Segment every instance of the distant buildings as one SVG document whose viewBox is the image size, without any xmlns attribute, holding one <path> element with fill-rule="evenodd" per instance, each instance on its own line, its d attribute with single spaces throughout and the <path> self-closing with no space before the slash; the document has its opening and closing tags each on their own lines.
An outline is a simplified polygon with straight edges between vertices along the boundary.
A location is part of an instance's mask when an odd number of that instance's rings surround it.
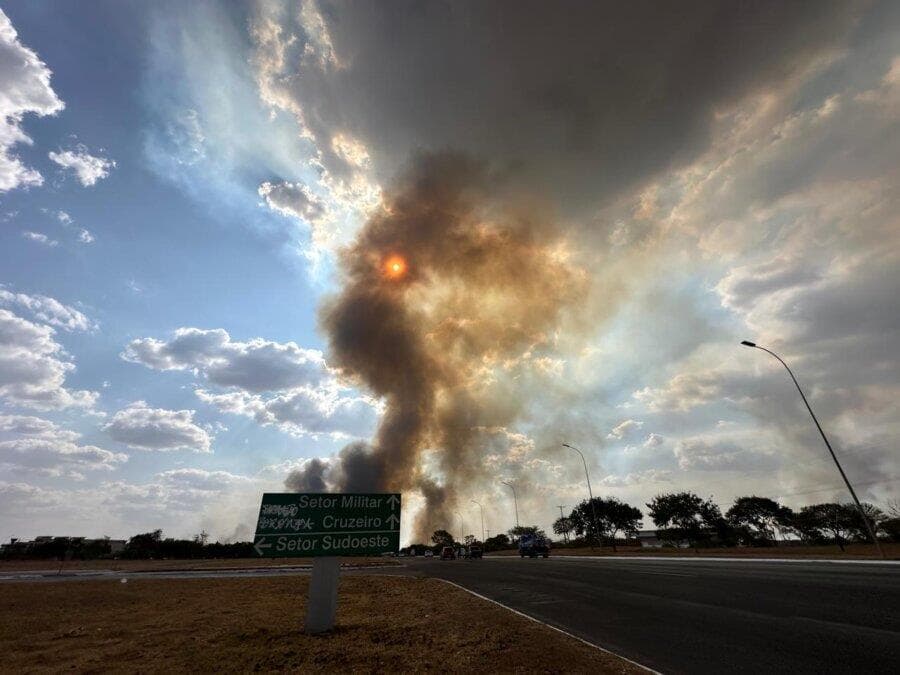
<svg viewBox="0 0 900 675">
<path fill-rule="evenodd" d="M 0 544 L 0 558 L 5 559 L 28 558 L 34 559 L 41 558 L 69 559 L 74 558 L 108 558 L 115 557 L 122 553 L 126 546 L 126 540 L 103 538 L 44 536 L 39 536 L 30 541 L 11 538 L 9 543 Z"/>
</svg>

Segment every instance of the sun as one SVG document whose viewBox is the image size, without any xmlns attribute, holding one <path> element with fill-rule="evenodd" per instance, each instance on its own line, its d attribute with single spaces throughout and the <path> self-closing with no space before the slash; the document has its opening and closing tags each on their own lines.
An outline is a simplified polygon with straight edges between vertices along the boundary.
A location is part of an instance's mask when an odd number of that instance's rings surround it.
<svg viewBox="0 0 900 675">
<path fill-rule="evenodd" d="M 384 263 L 383 268 L 386 276 L 393 279 L 398 279 L 404 276 L 407 270 L 407 264 L 404 258 L 395 254 L 387 258 Z"/>
</svg>

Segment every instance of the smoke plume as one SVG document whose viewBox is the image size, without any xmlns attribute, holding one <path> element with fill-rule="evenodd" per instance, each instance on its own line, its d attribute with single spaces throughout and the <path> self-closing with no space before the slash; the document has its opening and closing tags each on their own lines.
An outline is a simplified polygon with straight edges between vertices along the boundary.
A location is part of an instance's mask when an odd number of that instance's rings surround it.
<svg viewBox="0 0 900 675">
<path fill-rule="evenodd" d="M 322 465 L 309 463 L 290 477 L 289 486 L 310 485 L 325 478 L 332 489 L 418 491 L 427 503 L 413 527 L 416 537 L 447 524 L 462 489 L 478 475 L 487 445 L 484 434 L 515 422 L 524 401 L 521 382 L 549 367 L 557 329 L 586 290 L 586 276 L 568 261 L 569 252 L 562 234 L 531 200 L 507 189 L 505 180 L 479 163 L 450 153 L 420 156 L 384 199 L 382 209 L 368 221 L 353 244 L 342 252 L 343 290 L 323 305 L 320 320 L 330 340 L 330 361 L 344 376 L 385 401 L 385 412 L 372 443 L 351 443 L 338 454 L 325 475 Z"/>
</svg>

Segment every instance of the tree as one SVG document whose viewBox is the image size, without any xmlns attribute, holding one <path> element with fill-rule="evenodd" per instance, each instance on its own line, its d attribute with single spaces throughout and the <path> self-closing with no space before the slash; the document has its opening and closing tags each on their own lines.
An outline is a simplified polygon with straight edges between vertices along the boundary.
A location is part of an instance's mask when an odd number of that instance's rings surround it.
<svg viewBox="0 0 900 675">
<path fill-rule="evenodd" d="M 616 548 L 615 539 L 619 532 L 633 536 L 637 533 L 642 515 L 640 510 L 615 498 L 604 499 L 596 496 L 593 500 L 593 510 L 589 500 L 585 500 L 575 507 L 567 520 L 571 522 L 573 530 L 580 536 L 586 534 L 596 540 L 606 537 L 611 539 L 614 552 Z M 593 516 L 596 512 L 596 529 Z"/>
<path fill-rule="evenodd" d="M 488 537 L 484 543 L 484 551 L 487 552 L 501 550 L 509 548 L 511 544 L 510 538 L 504 533 L 500 533 L 492 537 Z"/>
<path fill-rule="evenodd" d="M 160 528 L 151 532 L 138 534 L 130 538 L 123 552 L 123 557 L 143 559 L 157 557 L 160 546 L 162 531 Z"/>
<path fill-rule="evenodd" d="M 691 492 L 656 495 L 647 505 L 652 519 L 659 530 L 660 539 L 678 542 L 686 542 L 696 548 L 701 544 L 708 544 L 714 535 L 727 539 L 731 536 L 727 522 L 722 516 L 719 508 L 711 499 L 705 500 Z"/>
<path fill-rule="evenodd" d="M 753 496 L 738 497 L 726 514 L 729 523 L 737 529 L 740 537 L 746 543 L 753 545 L 772 545 L 775 540 L 775 528 L 779 526 L 785 526 L 789 524 L 793 515 L 790 509 L 769 498 Z"/>
<path fill-rule="evenodd" d="M 464 540 L 464 542 L 466 546 L 470 546 L 475 543 L 476 539 L 474 535 L 470 534 L 469 535 L 465 535 Z"/>
<path fill-rule="evenodd" d="M 524 535 L 533 535 L 541 537 L 545 537 L 546 535 L 544 531 L 536 526 L 517 526 L 510 529 L 508 532 L 511 538 L 516 539 Z"/>
<path fill-rule="evenodd" d="M 792 527 L 804 541 L 811 543 L 822 543 L 830 539 L 844 551 L 846 542 L 854 540 L 866 540 L 868 537 L 864 522 L 854 504 L 821 503 L 802 507 L 799 513 L 792 520 Z M 883 516 L 879 510 L 869 504 L 864 504 L 863 507 L 873 521 L 879 514 Z"/>
<path fill-rule="evenodd" d="M 452 546 L 456 543 L 453 537 L 448 531 L 441 529 L 435 531 L 431 537 L 431 540 L 437 548 L 445 546 Z"/>
<path fill-rule="evenodd" d="M 567 539 L 570 532 L 572 532 L 574 528 L 572 518 L 560 517 L 553 523 L 552 528 L 554 533 Z"/>
</svg>

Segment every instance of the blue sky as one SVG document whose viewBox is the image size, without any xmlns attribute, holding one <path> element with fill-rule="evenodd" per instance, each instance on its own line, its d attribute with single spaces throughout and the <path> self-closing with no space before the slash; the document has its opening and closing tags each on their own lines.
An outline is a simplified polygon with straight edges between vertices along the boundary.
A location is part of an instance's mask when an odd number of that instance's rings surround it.
<svg viewBox="0 0 900 675">
<path fill-rule="evenodd" d="M 0 203 L 0 307 L 6 326 L 0 356 L 0 537 L 66 534 L 125 536 L 155 526 L 180 536 L 205 528 L 218 538 L 247 537 L 260 492 L 320 479 L 333 489 L 352 481 L 345 444 L 367 440 L 369 456 L 388 463 L 405 495 L 404 537 L 440 526 L 473 498 L 485 501 L 489 528 L 509 525 L 502 478 L 518 481 L 527 518 L 547 527 L 558 503 L 572 505 L 583 497 L 579 468 L 559 445 L 563 440 L 585 446 L 600 489 L 639 505 L 658 492 L 681 488 L 713 493 L 722 505 L 747 490 L 781 497 L 792 504 L 846 498 L 781 372 L 735 345 L 746 336 L 780 349 L 797 365 L 865 497 L 882 504 L 898 493 L 898 321 L 900 226 L 896 220 L 900 49 L 893 3 L 833 8 L 811 17 L 791 8 L 776 9 L 778 30 L 755 34 L 772 17 L 727 19 L 695 6 L 674 29 L 664 15 L 624 8 L 617 21 L 567 20 L 549 8 L 530 7 L 512 24 L 504 4 L 450 8 L 427 2 L 417 10 L 305 0 L 297 3 L 5 3 L 1 71 L 5 88 Z M 424 373 L 433 410 L 394 455 L 375 432 L 402 396 L 362 365 L 365 355 L 343 351 L 324 314 L 352 298 L 361 260 L 379 259 L 378 232 L 406 232 L 390 245 L 407 252 L 412 271 L 399 304 L 432 364 L 456 377 Z M 465 217 L 429 232 L 399 223 L 422 152 L 467 157 L 491 170 Z M 458 232 L 477 238 L 494 227 L 514 242 L 462 272 L 448 263 Z M 547 293 L 525 291 L 532 281 L 502 274 L 515 250 Z M 442 420 L 464 408 L 470 420 L 465 441 L 454 439 Z M 515 249 L 529 218 L 534 241 Z M 546 48 L 533 49 L 533 30 L 540 25 Z M 526 344 L 517 333 L 523 323 L 533 329 Z"/>
</svg>

